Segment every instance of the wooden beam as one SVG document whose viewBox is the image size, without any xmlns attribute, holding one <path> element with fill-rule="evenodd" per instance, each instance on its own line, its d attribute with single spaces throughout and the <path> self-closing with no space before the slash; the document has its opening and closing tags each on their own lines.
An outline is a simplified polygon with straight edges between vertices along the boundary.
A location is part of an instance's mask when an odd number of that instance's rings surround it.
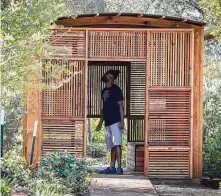
<svg viewBox="0 0 221 196">
<path fill-rule="evenodd" d="M 102 25 L 106 24 L 107 26 L 110 24 L 114 24 L 139 25 L 145 26 L 148 24 L 149 27 L 153 26 L 161 28 L 188 28 L 199 29 L 200 27 L 198 26 L 178 21 L 174 21 L 165 19 L 162 17 L 163 20 L 154 18 L 142 17 L 118 16 L 111 16 L 111 18 L 107 16 L 101 16 L 97 17 L 79 17 L 75 19 L 77 20 L 69 19 L 57 20 L 55 23 L 58 25 L 62 25 L 68 27 L 76 27 L 84 25 L 95 25 L 99 24 Z"/>
<path fill-rule="evenodd" d="M 84 30 L 93 31 L 116 31 L 133 32 L 144 32 L 148 31 L 161 32 L 193 32 L 194 30 L 195 29 L 181 28 L 162 28 L 164 29 L 156 28 L 147 28 L 149 29 L 141 28 L 111 28 L 107 27 L 101 28 L 83 27 L 80 28 L 76 27 L 62 27 L 60 28 L 55 28 L 51 29 L 51 30 L 59 32 L 59 31 L 63 32 L 64 30 L 71 31 L 86 31 Z"/>
<path fill-rule="evenodd" d="M 102 61 L 100 62 L 105 61 L 109 61 L 113 62 L 117 61 L 128 62 L 145 62 L 146 60 L 147 59 L 139 58 L 141 59 L 137 58 L 132 58 L 134 59 L 130 58 L 121 58 L 123 57 L 119 58 L 115 57 L 116 58 L 105 57 L 107 58 L 88 58 L 89 61 Z"/>
<path fill-rule="evenodd" d="M 84 117 L 71 117 L 57 116 L 42 116 L 42 120 L 60 120 L 75 121 L 80 121 L 84 120 Z"/>
</svg>

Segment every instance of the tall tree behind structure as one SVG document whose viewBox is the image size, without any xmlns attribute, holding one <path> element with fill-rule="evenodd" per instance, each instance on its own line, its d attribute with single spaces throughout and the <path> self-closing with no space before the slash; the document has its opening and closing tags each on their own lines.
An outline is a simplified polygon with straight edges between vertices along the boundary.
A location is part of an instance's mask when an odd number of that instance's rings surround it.
<svg viewBox="0 0 221 196">
<path fill-rule="evenodd" d="M 186 17 L 192 19 L 198 19 L 196 20 L 202 19 L 203 12 L 198 3 L 199 0 L 135 0 L 137 1 L 131 0 L 87 0 L 83 1 L 79 0 L 64 0 L 64 1 L 68 8 L 71 8 L 73 13 L 76 14 L 100 13 L 105 12 L 116 12 L 120 13 L 124 12 L 141 13 L 153 14 L 168 15 L 182 17 Z"/>
</svg>

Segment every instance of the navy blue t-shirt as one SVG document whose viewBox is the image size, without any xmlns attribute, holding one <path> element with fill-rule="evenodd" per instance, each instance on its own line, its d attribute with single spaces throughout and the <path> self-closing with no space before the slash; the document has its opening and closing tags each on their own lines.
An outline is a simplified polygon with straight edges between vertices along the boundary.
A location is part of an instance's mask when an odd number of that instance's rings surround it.
<svg viewBox="0 0 221 196">
<path fill-rule="evenodd" d="M 118 103 L 119 101 L 123 101 L 123 95 L 122 91 L 117 85 L 113 84 L 110 88 L 104 88 L 101 93 L 103 101 L 103 115 L 105 123 L 105 126 L 109 126 L 113 124 L 121 121 L 119 105 Z"/>
</svg>

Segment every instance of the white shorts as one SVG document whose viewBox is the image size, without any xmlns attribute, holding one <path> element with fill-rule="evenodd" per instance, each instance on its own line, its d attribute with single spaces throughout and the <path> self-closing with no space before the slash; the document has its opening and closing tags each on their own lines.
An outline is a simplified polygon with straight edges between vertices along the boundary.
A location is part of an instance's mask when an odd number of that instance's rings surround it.
<svg viewBox="0 0 221 196">
<path fill-rule="evenodd" d="M 108 149 L 110 149 L 115 146 L 122 145 L 122 132 L 121 130 L 118 126 L 119 123 L 116 123 L 109 126 L 106 126 L 105 128 L 106 130 L 105 137 L 107 148 Z"/>
</svg>

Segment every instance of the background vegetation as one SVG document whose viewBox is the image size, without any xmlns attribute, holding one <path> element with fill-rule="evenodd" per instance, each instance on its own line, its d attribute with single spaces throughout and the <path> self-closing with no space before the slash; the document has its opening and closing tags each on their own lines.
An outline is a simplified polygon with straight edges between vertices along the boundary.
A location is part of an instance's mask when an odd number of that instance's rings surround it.
<svg viewBox="0 0 221 196">
<path fill-rule="evenodd" d="M 92 134 L 91 140 L 88 140 L 87 151 L 89 157 L 94 158 L 95 158 L 97 162 L 102 164 L 109 165 L 111 160 L 110 151 L 106 149 L 105 137 L 104 132 L 105 134 L 104 125 L 101 130 L 102 131 L 97 132 L 95 131 L 97 124 L 98 126 L 99 119 L 90 119 L 91 136 Z M 126 158 L 127 152 L 127 135 L 125 134 L 123 134 L 122 145 L 122 167 L 126 167 L 126 162 L 127 156 Z"/>
<path fill-rule="evenodd" d="M 39 195 L 44 195 L 44 190 L 53 195 L 59 194 L 63 191 L 81 191 L 68 181 L 72 178 L 67 176 L 61 171 L 57 171 L 56 164 L 60 164 L 67 157 L 71 164 L 64 166 L 72 169 L 77 167 L 78 163 L 73 159 L 67 155 L 50 155 L 43 160 L 51 164 L 50 174 L 54 180 L 50 186 L 40 171 L 34 173 L 24 165 L 24 160 L 21 155 L 22 129 L 22 118 L 28 113 L 24 109 L 24 103 L 29 100 L 24 100 L 24 93 L 27 88 L 40 88 L 38 74 L 42 69 L 42 59 L 47 58 L 49 53 L 47 51 L 48 43 L 44 41 L 49 38 L 52 33 L 48 30 L 54 26 L 53 21 L 57 18 L 61 16 L 71 15 L 85 13 L 110 12 L 135 12 L 176 16 L 192 19 L 208 21 L 209 25 L 206 29 L 207 40 L 205 41 L 204 100 L 204 124 L 203 153 L 204 172 L 211 177 L 220 176 L 221 168 L 221 95 L 221 27 L 221 0 L 136 0 L 59 0 L 1 0 L 1 7 L 2 11 L 1 15 L 2 19 L 1 44 L 1 106 L 6 110 L 6 122 L 4 140 L 4 149 L 5 155 L 3 163 L 7 163 L 8 167 L 4 169 L 4 177 L 1 181 L 2 189 L 6 195 L 14 189 L 21 189 L 32 193 L 36 190 L 36 186 L 41 186 Z M 92 132 L 92 143 L 88 150 L 92 157 L 101 157 L 107 153 L 104 149 L 103 131 L 99 133 Z M 88 178 L 83 174 L 82 183 L 84 188 L 87 184 L 86 179 Z M 41 170 L 45 171 L 49 166 L 42 164 Z M 93 131 L 96 120 L 91 121 Z M 108 163 L 110 156 L 103 160 Z M 124 146 L 126 146 L 126 136 L 124 136 Z M 85 168 L 80 168 L 80 170 L 87 172 Z M 124 157 L 127 150 L 124 149 Z M 93 143 L 99 143 L 97 146 Z"/>
</svg>

